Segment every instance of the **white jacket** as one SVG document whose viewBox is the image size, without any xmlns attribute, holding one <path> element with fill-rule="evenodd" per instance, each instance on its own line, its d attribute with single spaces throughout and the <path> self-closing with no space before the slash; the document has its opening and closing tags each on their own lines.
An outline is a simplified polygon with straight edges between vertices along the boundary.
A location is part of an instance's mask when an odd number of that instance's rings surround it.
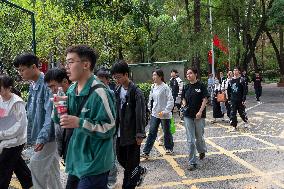
<svg viewBox="0 0 284 189">
<path fill-rule="evenodd" d="M 4 117 L 0 117 L 0 153 L 2 153 L 3 148 L 9 148 L 18 146 L 23 144 L 26 143 L 27 139 L 27 123 L 28 125 L 25 107 L 25 103 L 22 98 L 14 94 L 13 94 L 11 98 L 8 102 L 3 102 L 2 98 L 0 96 L 0 107 L 3 111 L 4 108 Z"/>
<path fill-rule="evenodd" d="M 151 106 L 151 100 L 153 100 L 153 106 L 151 111 L 152 113 L 151 115 L 157 118 L 164 119 L 171 119 L 172 115 L 172 112 L 171 114 L 174 105 L 174 101 L 171 90 L 169 86 L 163 82 L 161 85 L 154 84 L 151 89 L 149 97 L 148 107 L 150 108 Z M 159 114 L 161 112 L 163 113 L 161 118 Z"/>
</svg>

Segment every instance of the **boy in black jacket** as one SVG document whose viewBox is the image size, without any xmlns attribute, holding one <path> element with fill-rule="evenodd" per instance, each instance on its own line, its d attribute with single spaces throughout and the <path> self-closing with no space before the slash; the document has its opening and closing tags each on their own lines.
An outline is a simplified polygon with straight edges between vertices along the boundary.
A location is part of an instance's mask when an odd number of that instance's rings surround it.
<svg viewBox="0 0 284 189">
<path fill-rule="evenodd" d="M 262 93 L 262 88 L 261 81 L 262 83 L 262 78 L 258 72 L 256 72 L 254 78 L 252 80 L 254 83 L 254 87 L 255 91 L 256 99 L 258 102 L 261 100 L 259 99 Z"/>
<path fill-rule="evenodd" d="M 231 110 L 230 123 L 233 127 L 233 131 L 236 131 L 237 129 L 237 115 L 236 117 L 237 111 L 242 119 L 245 123 L 245 128 L 249 127 L 248 126 L 247 121 L 248 123 L 248 119 L 245 110 L 245 106 L 247 90 L 246 84 L 244 78 L 240 77 L 240 72 L 238 68 L 234 68 L 234 76 L 230 82 L 229 83 L 227 91 L 228 93 L 228 100 L 231 105 Z"/>
<path fill-rule="evenodd" d="M 133 189 L 141 184 L 144 177 L 146 173 L 146 168 L 140 166 L 140 147 L 143 140 L 146 136 L 145 131 L 146 106 L 143 93 L 133 82 L 129 80 L 129 68 L 127 63 L 123 61 L 120 61 L 112 66 L 111 72 L 114 78 L 119 86 L 115 92 L 116 97 L 117 115 L 116 123 L 117 131 L 117 144 L 116 148 L 117 156 L 118 161 L 124 169 L 123 189 Z"/>
</svg>

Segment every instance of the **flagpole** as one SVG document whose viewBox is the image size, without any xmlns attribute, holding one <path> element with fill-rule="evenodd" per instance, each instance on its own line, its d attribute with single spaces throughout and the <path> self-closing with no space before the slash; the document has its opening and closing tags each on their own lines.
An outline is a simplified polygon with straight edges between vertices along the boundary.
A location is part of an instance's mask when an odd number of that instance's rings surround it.
<svg viewBox="0 0 284 189">
<path fill-rule="evenodd" d="M 209 6 L 210 22 L 210 30 L 212 41 L 211 39 L 211 43 L 212 59 L 212 71 L 213 79 L 215 82 L 215 72 L 214 57 L 214 49 L 213 38 L 213 34 L 212 19 L 212 15 L 211 4 L 211 0 L 209 0 Z"/>
</svg>

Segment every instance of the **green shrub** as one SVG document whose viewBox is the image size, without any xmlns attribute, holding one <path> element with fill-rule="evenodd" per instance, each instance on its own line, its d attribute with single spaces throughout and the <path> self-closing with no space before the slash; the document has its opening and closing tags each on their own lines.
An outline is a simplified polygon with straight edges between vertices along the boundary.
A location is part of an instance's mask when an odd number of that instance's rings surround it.
<svg viewBox="0 0 284 189">
<path fill-rule="evenodd" d="M 267 78 L 268 80 L 272 80 L 279 79 L 280 76 L 279 71 L 280 70 L 267 70 L 263 72 L 262 76 L 263 78 Z"/>
<path fill-rule="evenodd" d="M 21 82 L 17 82 L 15 86 L 15 88 L 21 92 L 22 97 L 24 101 L 27 101 L 28 97 L 29 88 L 29 84 L 28 82 L 20 81 Z"/>
<path fill-rule="evenodd" d="M 205 77 L 201 77 L 201 82 L 205 84 L 206 86 L 208 82 L 208 77 L 206 75 Z"/>
<path fill-rule="evenodd" d="M 140 83 L 136 85 L 141 89 L 144 94 L 144 96 L 147 103 L 148 101 L 148 100 L 151 89 L 152 84 L 150 83 Z"/>
</svg>

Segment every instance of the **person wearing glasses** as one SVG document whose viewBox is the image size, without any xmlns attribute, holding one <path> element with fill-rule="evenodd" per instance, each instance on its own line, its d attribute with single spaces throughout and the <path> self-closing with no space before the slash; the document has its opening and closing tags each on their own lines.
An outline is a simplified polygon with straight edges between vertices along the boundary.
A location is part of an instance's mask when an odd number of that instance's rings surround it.
<svg viewBox="0 0 284 189">
<path fill-rule="evenodd" d="M 18 70 L 23 79 L 31 82 L 29 89 L 29 94 L 27 104 L 27 116 L 28 120 L 27 143 L 29 145 L 34 149 L 29 165 L 31 172 L 34 188 L 41 189 L 53 188 L 54 189 L 61 189 L 60 170 L 58 154 L 57 149 L 57 145 L 55 141 L 55 133 L 53 124 L 51 120 L 51 115 L 53 107 L 52 103 L 50 99 L 53 95 L 47 84 L 44 81 L 44 74 L 39 69 L 39 58 L 33 54 L 25 53 L 16 57 L 14 61 L 14 65 Z"/>
</svg>

